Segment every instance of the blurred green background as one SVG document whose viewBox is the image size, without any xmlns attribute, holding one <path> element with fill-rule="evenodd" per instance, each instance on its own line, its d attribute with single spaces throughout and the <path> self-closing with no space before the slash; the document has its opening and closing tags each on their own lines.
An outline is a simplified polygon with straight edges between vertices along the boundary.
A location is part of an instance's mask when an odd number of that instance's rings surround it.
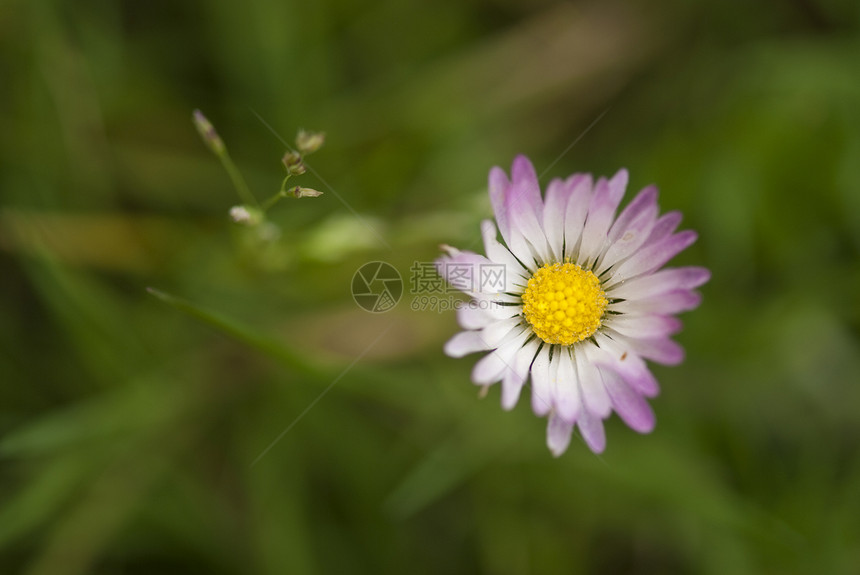
<svg viewBox="0 0 860 575">
<path fill-rule="evenodd" d="M 243 573 L 721 574 L 860 573 L 860 66 L 860 4 L 847 0 L 688 2 L 454 0 L 175 2 L 1 0 L 0 19 L 0 574 Z M 640 437 L 614 417 L 607 424 L 608 451 L 595 457 L 576 436 L 567 454 L 554 460 L 545 446 L 545 426 L 524 401 L 510 414 L 500 410 L 497 388 L 481 401 L 468 377 L 474 361 L 443 357 L 441 344 L 457 330 L 453 314 L 410 310 L 410 293 L 388 314 L 366 314 L 349 297 L 351 275 L 367 261 L 389 261 L 408 279 L 411 262 L 434 259 L 439 243 L 478 247 L 478 222 L 490 213 L 485 187 L 490 166 L 508 166 L 517 152 L 531 156 L 544 180 L 582 170 L 606 175 L 626 165 L 634 190 L 657 182 L 663 209 L 681 209 L 701 240 L 674 263 L 707 265 L 714 273 L 701 308 L 685 317 L 686 362 L 677 368 L 653 368 L 662 384 L 656 432 Z M 327 192 L 321 198 L 283 201 L 270 214 L 282 235 L 269 245 L 253 244 L 226 215 L 238 199 L 222 167 L 202 143 L 189 118 L 195 107 L 212 119 L 258 199 L 270 196 L 281 185 L 283 145 L 258 116 L 289 142 L 299 127 L 327 131 L 327 146 L 307 160 L 316 172 L 295 181 Z M 149 286 L 183 299 L 164 302 L 146 292 Z"/>
</svg>

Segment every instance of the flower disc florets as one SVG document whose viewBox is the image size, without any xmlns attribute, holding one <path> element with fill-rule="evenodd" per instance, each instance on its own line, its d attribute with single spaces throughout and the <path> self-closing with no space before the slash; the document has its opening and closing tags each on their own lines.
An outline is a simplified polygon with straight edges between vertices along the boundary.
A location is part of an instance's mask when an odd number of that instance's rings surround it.
<svg viewBox="0 0 860 575">
<path fill-rule="evenodd" d="M 608 302 L 597 278 L 593 272 L 584 270 L 578 265 L 570 263 L 557 263 L 546 265 L 538 269 L 530 279 L 522 296 L 524 316 L 537 336 L 549 344 L 570 345 L 588 338 L 600 327 L 603 314 Z"/>
</svg>

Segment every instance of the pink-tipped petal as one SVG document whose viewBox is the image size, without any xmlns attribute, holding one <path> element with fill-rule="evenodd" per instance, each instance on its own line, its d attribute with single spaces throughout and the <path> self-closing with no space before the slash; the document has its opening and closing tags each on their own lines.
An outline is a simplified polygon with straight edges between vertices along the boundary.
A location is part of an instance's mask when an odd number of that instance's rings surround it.
<svg viewBox="0 0 860 575">
<path fill-rule="evenodd" d="M 582 177 L 571 177 L 564 183 L 570 188 L 570 195 L 565 212 L 565 258 L 575 258 L 578 253 L 581 242 L 581 238 L 588 211 L 594 191 L 593 181 L 591 175 L 586 175 Z"/>
<path fill-rule="evenodd" d="M 637 355 L 655 362 L 666 365 L 676 365 L 681 363 L 684 359 L 685 353 L 682 347 L 676 342 L 667 338 L 644 339 L 634 338 L 627 338 L 628 345 Z"/>
<path fill-rule="evenodd" d="M 519 155 L 512 161 L 511 182 L 502 195 L 501 216 L 496 204 L 498 197 L 491 196 L 499 225 L 508 248 L 521 262 L 530 267 L 534 264 L 536 255 L 539 259 L 546 255 L 548 247 L 540 224 L 543 214 L 543 202 L 537 176 L 531 163 L 525 156 Z M 491 172 L 491 180 L 494 178 Z"/>
<path fill-rule="evenodd" d="M 493 167 L 489 174 L 489 195 L 497 224 L 506 244 L 509 240 L 509 230 L 508 219 L 505 204 L 505 199 L 511 184 L 504 170 L 499 167 Z"/>
<path fill-rule="evenodd" d="M 660 241 L 674 232 L 682 220 L 682 214 L 677 211 L 672 211 L 665 214 L 659 218 L 652 229 L 651 233 L 645 243 L 646 246 Z"/>
<path fill-rule="evenodd" d="M 623 379 L 607 369 L 604 373 L 604 378 L 609 394 L 612 399 L 614 409 L 625 423 L 632 429 L 640 433 L 647 433 L 653 430 L 655 423 L 654 413 L 647 401 L 626 384 Z"/>
<path fill-rule="evenodd" d="M 654 214 L 651 217 L 656 221 L 658 189 L 653 185 L 642 189 L 617 217 L 610 230 L 608 238 L 612 241 L 619 239 L 630 226 L 634 220 L 644 215 Z"/>
<path fill-rule="evenodd" d="M 711 276 L 710 271 L 705 268 L 693 266 L 677 268 L 665 268 L 650 274 L 641 276 L 606 289 L 607 295 L 612 298 L 630 299 L 637 298 L 646 298 L 678 289 L 693 289 L 707 282 Z"/>
<path fill-rule="evenodd" d="M 566 451 L 569 445 L 574 424 L 565 420 L 554 413 L 549 416 L 547 428 L 547 444 L 552 454 L 557 458 Z"/>
<path fill-rule="evenodd" d="M 655 338 L 666 337 L 678 332 L 682 326 L 681 321 L 674 317 L 663 315 L 649 315 L 635 316 L 622 314 L 612 318 L 605 323 L 607 327 L 627 337 L 634 338 Z"/>
<path fill-rule="evenodd" d="M 633 278 L 640 275 L 654 271 L 663 265 L 676 255 L 694 243 L 698 235 L 690 229 L 667 237 L 660 241 L 643 248 L 612 271 L 612 283 Z"/>
<path fill-rule="evenodd" d="M 583 409 L 580 414 L 577 420 L 577 425 L 586 444 L 593 453 L 599 454 L 604 451 L 606 444 L 606 440 L 604 427 L 602 419 L 593 414 L 586 409 Z"/>
<path fill-rule="evenodd" d="M 645 242 L 655 224 L 658 209 L 655 203 L 639 213 L 615 239 L 610 239 L 610 244 L 598 260 L 597 273 L 601 274 L 606 270 L 634 254 Z"/>
<path fill-rule="evenodd" d="M 518 401 L 520 394 L 525 382 L 525 378 L 518 372 L 514 369 L 507 369 L 504 373 L 502 383 L 501 404 L 503 409 L 507 411 L 513 409 Z"/>
<path fill-rule="evenodd" d="M 641 357 L 629 346 L 616 341 L 604 334 L 597 334 L 595 338 L 600 348 L 594 348 L 592 356 L 594 364 L 599 368 L 602 376 L 606 373 L 607 369 L 618 374 L 632 387 L 638 392 L 648 397 L 655 397 L 659 392 L 659 384 Z"/>
<path fill-rule="evenodd" d="M 611 401 L 603 383 L 601 375 L 594 361 L 594 353 L 597 349 L 591 342 L 581 346 L 575 355 L 577 369 L 580 376 L 580 389 L 584 408 L 601 418 L 607 417 L 611 411 Z"/>
<path fill-rule="evenodd" d="M 660 393 L 659 384 L 645 362 L 639 356 L 632 352 L 629 352 L 625 360 L 621 360 L 614 364 L 617 373 L 636 391 L 647 397 L 655 397 Z"/>
<path fill-rule="evenodd" d="M 470 251 L 461 251 L 451 249 L 448 255 L 437 259 L 435 263 L 438 274 L 453 288 L 467 293 L 476 291 L 478 284 L 476 275 L 481 266 L 493 263 L 483 256 Z"/>
<path fill-rule="evenodd" d="M 517 155 L 512 164 L 511 178 L 512 184 L 510 193 L 514 198 L 513 207 L 520 211 L 529 211 L 537 218 L 541 218 L 543 211 L 543 202 L 537 175 L 530 160 L 525 155 Z"/>
<path fill-rule="evenodd" d="M 620 202 L 626 192 L 626 188 L 629 182 L 629 172 L 624 168 L 620 168 L 611 179 L 609 183 L 613 190 L 613 194 L 619 198 L 617 202 Z"/>
<path fill-rule="evenodd" d="M 607 236 L 617 208 L 624 194 L 627 182 L 627 170 L 621 170 L 609 181 L 602 179 L 598 181 L 588 212 L 583 232 L 578 261 L 582 263 L 590 264 L 596 260 L 601 250 L 607 241 Z"/>
<path fill-rule="evenodd" d="M 631 299 L 612 304 L 608 309 L 615 313 L 630 314 L 649 314 L 668 315 L 675 314 L 694 309 L 701 303 L 702 297 L 700 293 L 684 289 L 679 289 L 648 298 L 638 299 Z"/>
</svg>

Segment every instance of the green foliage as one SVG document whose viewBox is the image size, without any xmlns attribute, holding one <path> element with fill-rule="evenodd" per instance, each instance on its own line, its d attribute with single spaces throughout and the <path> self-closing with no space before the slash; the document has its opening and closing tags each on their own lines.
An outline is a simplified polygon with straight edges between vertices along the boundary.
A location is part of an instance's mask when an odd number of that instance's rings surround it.
<svg viewBox="0 0 860 575">
<path fill-rule="evenodd" d="M 855 455 L 860 434 L 860 107 L 860 11 L 855 3 L 830 0 L 762 4 L 661 2 L 406 2 L 71 2 L 7 0 L 0 11 L 0 505 L 0 572 L 36 575 L 131 573 L 567 573 L 860 573 L 860 463 Z M 412 262 L 433 260 L 439 243 L 478 244 L 478 222 L 489 214 L 485 179 L 491 165 L 508 166 L 515 152 L 531 155 L 544 181 L 576 171 L 607 173 L 626 165 L 633 189 L 657 182 L 663 209 L 680 209 L 701 240 L 676 263 L 702 263 L 715 272 L 701 308 L 685 318 L 686 363 L 671 369 L 655 368 L 664 393 L 654 402 L 659 424 L 654 434 L 639 437 L 613 417 L 607 425 L 608 451 L 597 458 L 576 437 L 567 455 L 553 460 L 544 444 L 544 425 L 524 401 L 511 413 L 501 411 L 495 389 L 481 402 L 468 378 L 473 361 L 445 358 L 440 346 L 455 330 L 453 315 L 410 310 L 409 293 L 394 311 L 377 315 L 362 312 L 348 295 L 353 272 L 367 261 L 387 260 L 408 279 Z M 288 141 L 301 128 L 325 130 L 326 146 L 310 157 L 299 183 L 325 195 L 280 203 L 266 215 L 282 234 L 270 243 L 251 241 L 227 214 L 238 201 L 232 184 L 188 120 L 195 107 L 206 111 L 256 198 L 270 198 L 282 188 L 284 148 L 258 116 Z"/>
</svg>

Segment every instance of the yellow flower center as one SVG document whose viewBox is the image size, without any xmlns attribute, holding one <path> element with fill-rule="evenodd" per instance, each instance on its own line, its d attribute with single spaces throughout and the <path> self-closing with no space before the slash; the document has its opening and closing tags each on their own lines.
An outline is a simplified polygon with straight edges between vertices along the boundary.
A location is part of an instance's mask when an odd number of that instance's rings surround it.
<svg viewBox="0 0 860 575">
<path fill-rule="evenodd" d="M 584 270 L 578 265 L 570 263 L 545 264 L 530 279 L 522 296 L 524 317 L 528 321 L 536 335 L 549 344 L 570 345 L 588 338 L 600 327 L 603 314 L 608 302 L 597 278 L 593 272 Z"/>
</svg>

